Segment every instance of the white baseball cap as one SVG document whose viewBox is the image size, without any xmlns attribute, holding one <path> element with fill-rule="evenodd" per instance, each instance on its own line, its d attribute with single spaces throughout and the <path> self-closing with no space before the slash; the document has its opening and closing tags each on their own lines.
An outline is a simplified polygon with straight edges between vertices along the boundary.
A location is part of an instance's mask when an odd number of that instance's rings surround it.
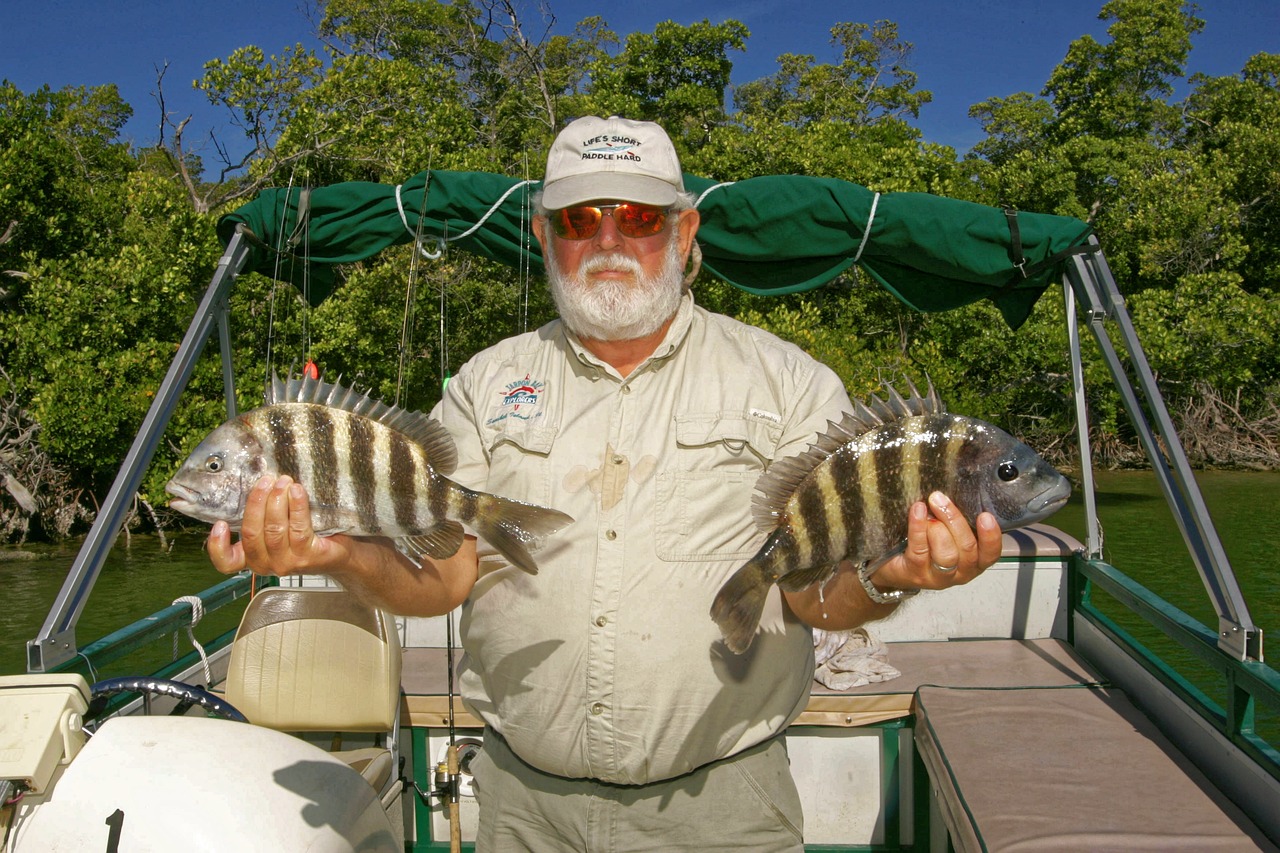
<svg viewBox="0 0 1280 853">
<path fill-rule="evenodd" d="M 614 116 L 604 119 L 589 115 L 572 121 L 557 137 L 548 154 L 542 201 L 544 208 L 555 210 L 595 200 L 614 200 L 668 206 L 675 202 L 677 193 L 684 191 L 683 175 L 675 149 L 665 130 L 656 123 L 630 120 Z"/>
</svg>

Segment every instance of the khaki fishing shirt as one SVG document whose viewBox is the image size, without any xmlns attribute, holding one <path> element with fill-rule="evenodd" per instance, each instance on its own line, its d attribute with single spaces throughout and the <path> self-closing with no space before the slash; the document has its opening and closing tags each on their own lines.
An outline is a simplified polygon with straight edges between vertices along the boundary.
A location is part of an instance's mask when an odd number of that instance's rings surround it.
<svg viewBox="0 0 1280 853">
<path fill-rule="evenodd" d="M 558 321 L 500 343 L 476 356 L 451 379 L 436 413 L 457 441 L 459 464 L 453 478 L 464 485 L 564 511 L 575 519 L 533 552 L 540 573 L 528 576 L 481 543 L 481 577 L 462 611 L 461 694 L 468 709 L 498 731 L 524 761 L 551 774 L 638 785 L 679 775 L 758 743 L 783 730 L 806 705 L 814 667 L 811 631 L 783 608 L 776 587 L 771 592 L 760 632 L 746 655 L 729 653 L 708 611 L 719 588 L 765 541 L 750 514 L 755 482 L 771 461 L 799 454 L 850 405 L 836 374 L 798 348 L 758 329 L 703 310 L 687 295 L 664 341 L 628 378 L 591 355 Z"/>
</svg>

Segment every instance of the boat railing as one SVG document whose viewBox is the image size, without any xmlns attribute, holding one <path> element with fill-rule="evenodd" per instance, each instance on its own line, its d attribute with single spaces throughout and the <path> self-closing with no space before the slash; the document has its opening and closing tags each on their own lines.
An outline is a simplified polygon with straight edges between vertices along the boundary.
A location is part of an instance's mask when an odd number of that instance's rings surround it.
<svg viewBox="0 0 1280 853">
<path fill-rule="evenodd" d="M 1214 730 L 1227 739 L 1274 778 L 1280 780 L 1280 673 L 1264 662 L 1238 658 L 1225 652 L 1218 634 L 1110 564 L 1078 553 L 1073 557 L 1069 595 L 1073 617 L 1067 623 L 1074 626 L 1076 618 L 1083 619 L 1131 657 L 1143 670 L 1197 713 Z M 1217 683 L 1199 685 L 1188 678 L 1186 665 L 1174 666 L 1126 628 L 1111 612 L 1114 601 L 1189 654 Z M 1104 602 L 1095 597 L 1096 590 L 1105 592 Z M 1225 698 L 1223 703 L 1212 697 L 1213 690 Z"/>
<path fill-rule="evenodd" d="M 152 655 L 163 660 L 155 670 L 146 674 L 162 678 L 172 678 L 198 665 L 202 659 L 195 649 L 183 655 L 177 655 L 177 645 L 172 643 L 173 636 L 192 627 L 196 619 L 196 608 L 192 602 L 180 601 L 143 617 L 79 649 L 75 656 L 54 666 L 50 672 L 78 672 L 94 683 L 113 665 L 140 652 L 156 648 L 158 643 L 169 643 L 172 649 L 168 655 Z M 240 602 L 251 594 L 254 576 L 243 572 L 191 596 L 198 599 L 204 616 Z M 233 627 L 209 641 L 201 642 L 205 653 L 211 655 L 228 646 L 234 638 L 235 631 Z M 113 698 L 107 709 L 107 715 L 122 707 L 134 698 L 131 694 L 122 694 Z"/>
</svg>

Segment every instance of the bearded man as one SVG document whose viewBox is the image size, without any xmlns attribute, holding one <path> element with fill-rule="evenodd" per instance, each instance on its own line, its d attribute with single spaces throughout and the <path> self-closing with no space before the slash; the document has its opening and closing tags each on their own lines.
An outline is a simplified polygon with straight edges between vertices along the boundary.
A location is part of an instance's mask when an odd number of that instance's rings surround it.
<svg viewBox="0 0 1280 853">
<path fill-rule="evenodd" d="M 209 552 L 218 570 L 284 574 L 319 571 L 396 613 L 437 615 L 462 605 L 462 696 L 469 710 L 486 723 L 485 748 L 473 765 L 480 808 L 477 851 L 803 850 L 802 816 L 782 733 L 806 705 L 813 672 L 812 625 L 832 630 L 858 626 L 892 610 L 844 564 L 823 590 L 770 594 L 757 636 L 744 655 L 729 653 L 708 613 L 715 593 L 764 540 L 750 514 L 754 483 L 773 461 L 800 454 L 851 405 L 833 371 L 772 334 L 697 307 L 684 275 L 700 223 L 673 145 L 655 123 L 585 117 L 569 124 L 553 143 L 533 224 L 560 319 L 482 351 L 453 376 L 435 413 L 456 440 L 459 462 L 452 479 L 469 487 L 561 510 L 576 520 L 543 544 L 536 577 L 523 573 L 471 536 L 453 558 L 412 563 L 385 540 L 314 536 L 305 492 L 286 478 L 262 481 L 248 502 L 239 543 L 221 523 L 210 533 Z M 907 548 L 874 575 L 879 593 L 965 584 L 996 560 L 1002 537 L 993 517 L 980 515 L 974 530 L 944 495 L 911 507 Z"/>
</svg>

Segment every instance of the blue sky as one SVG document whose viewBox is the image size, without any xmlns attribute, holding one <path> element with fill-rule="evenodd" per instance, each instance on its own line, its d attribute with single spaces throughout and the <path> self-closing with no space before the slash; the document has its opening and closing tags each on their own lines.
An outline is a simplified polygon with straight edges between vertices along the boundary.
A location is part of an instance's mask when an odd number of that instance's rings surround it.
<svg viewBox="0 0 1280 853">
<path fill-rule="evenodd" d="M 745 53 L 732 54 L 736 84 L 774 72 L 779 53 L 811 53 L 821 62 L 838 58 L 830 44 L 830 27 L 838 21 L 895 20 L 901 38 L 916 45 L 911 64 L 919 79 L 917 88 L 932 91 L 935 100 L 923 108 L 918 124 L 927 139 L 965 150 L 982 138 L 980 126 L 966 114 L 971 104 L 1021 91 L 1038 93 L 1053 68 L 1061 61 L 1071 41 L 1087 33 L 1104 41 L 1105 25 L 1096 18 L 1104 0 L 849 0 L 825 3 L 790 0 L 731 0 L 715 4 L 670 0 L 605 4 L 566 0 L 546 0 L 557 19 L 556 32 L 568 32 L 579 19 L 599 13 L 618 34 L 651 30 L 659 21 L 740 20 L 752 31 Z M 117 84 L 135 113 L 124 135 L 141 145 L 157 139 L 156 69 L 168 64 L 164 87 L 168 110 L 178 116 L 192 115 L 188 139 L 217 129 L 221 139 L 233 140 L 235 132 L 190 86 L 207 60 L 225 57 L 238 47 L 254 44 L 270 54 L 298 41 L 313 45 L 305 0 L 221 0 L 214 2 L 142 0 L 4 0 L 3 11 L 4 50 L 0 52 L 0 75 L 28 93 L 42 86 Z M 1199 11 L 1207 27 L 1194 41 L 1188 73 L 1235 74 L 1255 52 L 1280 52 L 1280 9 L 1275 0 L 1202 0 Z M 529 33 L 535 33 L 536 2 L 518 0 L 524 7 Z"/>
</svg>

